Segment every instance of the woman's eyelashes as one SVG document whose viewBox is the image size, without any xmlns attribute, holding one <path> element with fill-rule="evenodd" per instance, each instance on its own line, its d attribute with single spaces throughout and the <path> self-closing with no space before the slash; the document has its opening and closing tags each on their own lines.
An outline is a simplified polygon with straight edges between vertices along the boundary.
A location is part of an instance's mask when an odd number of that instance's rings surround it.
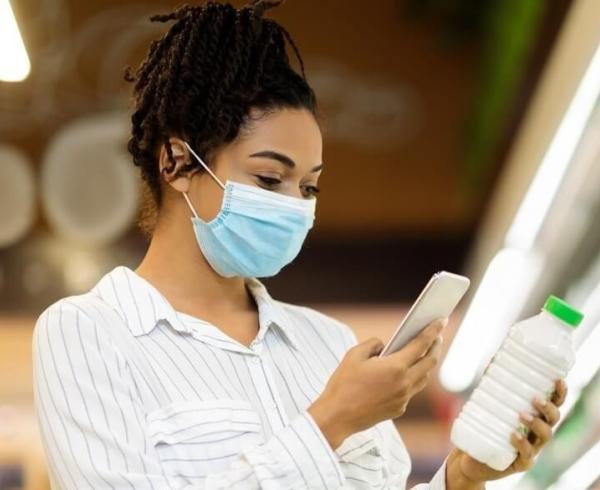
<svg viewBox="0 0 600 490">
<path fill-rule="evenodd" d="M 309 196 L 315 196 L 320 192 L 319 188 L 313 185 L 304 185 L 300 187 L 306 195 Z"/>
<path fill-rule="evenodd" d="M 256 175 L 259 185 L 268 189 L 274 190 L 279 185 L 283 182 L 279 179 L 274 177 L 269 177 L 261 175 Z"/>
<path fill-rule="evenodd" d="M 283 182 L 282 179 L 274 177 L 261 175 L 254 175 L 257 179 L 257 183 L 262 187 L 266 189 L 276 191 Z M 303 194 L 307 197 L 314 196 L 318 194 L 320 190 L 317 186 L 305 184 L 300 186 Z"/>
</svg>

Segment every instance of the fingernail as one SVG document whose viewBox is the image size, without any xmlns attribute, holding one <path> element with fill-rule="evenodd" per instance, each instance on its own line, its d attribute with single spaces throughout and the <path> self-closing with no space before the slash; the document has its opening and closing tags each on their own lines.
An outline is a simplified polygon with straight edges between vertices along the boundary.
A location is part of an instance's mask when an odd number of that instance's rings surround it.
<svg viewBox="0 0 600 490">
<path fill-rule="evenodd" d="M 539 405 L 544 406 L 547 404 L 547 400 L 544 398 L 540 396 L 536 396 L 536 400 Z"/>
<path fill-rule="evenodd" d="M 530 413 L 526 412 L 520 412 L 520 417 L 524 420 L 528 422 L 530 422 L 533 420 L 533 416 Z"/>
<path fill-rule="evenodd" d="M 515 437 L 519 440 L 523 440 L 523 438 L 522 434 L 518 432 L 514 432 Z"/>
</svg>

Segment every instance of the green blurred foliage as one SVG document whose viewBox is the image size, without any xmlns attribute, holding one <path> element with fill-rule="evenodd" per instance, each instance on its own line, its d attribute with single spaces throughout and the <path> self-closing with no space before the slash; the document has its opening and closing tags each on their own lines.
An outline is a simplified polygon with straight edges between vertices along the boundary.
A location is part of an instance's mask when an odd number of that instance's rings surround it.
<svg viewBox="0 0 600 490">
<path fill-rule="evenodd" d="M 474 96 L 471 116 L 467 123 L 464 146 L 464 181 L 467 193 L 471 195 L 481 188 L 487 188 L 486 184 L 494 165 L 499 142 L 506 129 L 520 84 L 523 78 L 547 5 L 543 0 L 410 0 L 405 3 L 407 16 L 415 20 L 426 18 L 438 20 L 441 24 L 440 42 L 446 48 L 459 47 L 466 43 L 477 43 L 481 48 L 478 88 Z"/>
</svg>

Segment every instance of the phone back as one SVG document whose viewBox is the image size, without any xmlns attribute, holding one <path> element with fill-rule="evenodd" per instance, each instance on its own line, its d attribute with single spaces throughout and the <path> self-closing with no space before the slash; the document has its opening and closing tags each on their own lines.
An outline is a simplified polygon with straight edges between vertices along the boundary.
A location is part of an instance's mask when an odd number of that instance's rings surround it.
<svg viewBox="0 0 600 490">
<path fill-rule="evenodd" d="M 443 271 L 437 273 L 431 278 L 388 343 L 380 353 L 380 357 L 398 350 L 419 334 L 419 332 L 436 319 L 448 317 L 452 312 L 466 292 L 470 283 L 469 278 L 459 275 Z"/>
</svg>

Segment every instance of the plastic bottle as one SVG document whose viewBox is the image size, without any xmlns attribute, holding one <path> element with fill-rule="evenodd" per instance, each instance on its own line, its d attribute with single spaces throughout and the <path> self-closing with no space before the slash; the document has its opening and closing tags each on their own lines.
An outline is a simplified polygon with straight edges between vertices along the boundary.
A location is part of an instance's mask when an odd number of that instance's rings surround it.
<svg viewBox="0 0 600 490">
<path fill-rule="evenodd" d="M 552 395 L 556 379 L 564 378 L 575 362 L 575 350 L 571 338 L 574 330 L 582 321 L 584 315 L 564 301 L 554 296 L 550 296 L 539 314 L 517 323 L 511 327 L 507 336 L 485 371 L 477 386 L 453 423 L 450 439 L 454 445 L 476 459 L 499 471 L 506 469 L 516 458 L 517 452 L 510 442 L 511 433 L 517 429 L 527 436 L 526 428 L 519 421 L 519 412 L 524 411 L 536 416 L 537 412 L 533 405 L 534 397 L 541 396 L 547 399 Z"/>
</svg>

